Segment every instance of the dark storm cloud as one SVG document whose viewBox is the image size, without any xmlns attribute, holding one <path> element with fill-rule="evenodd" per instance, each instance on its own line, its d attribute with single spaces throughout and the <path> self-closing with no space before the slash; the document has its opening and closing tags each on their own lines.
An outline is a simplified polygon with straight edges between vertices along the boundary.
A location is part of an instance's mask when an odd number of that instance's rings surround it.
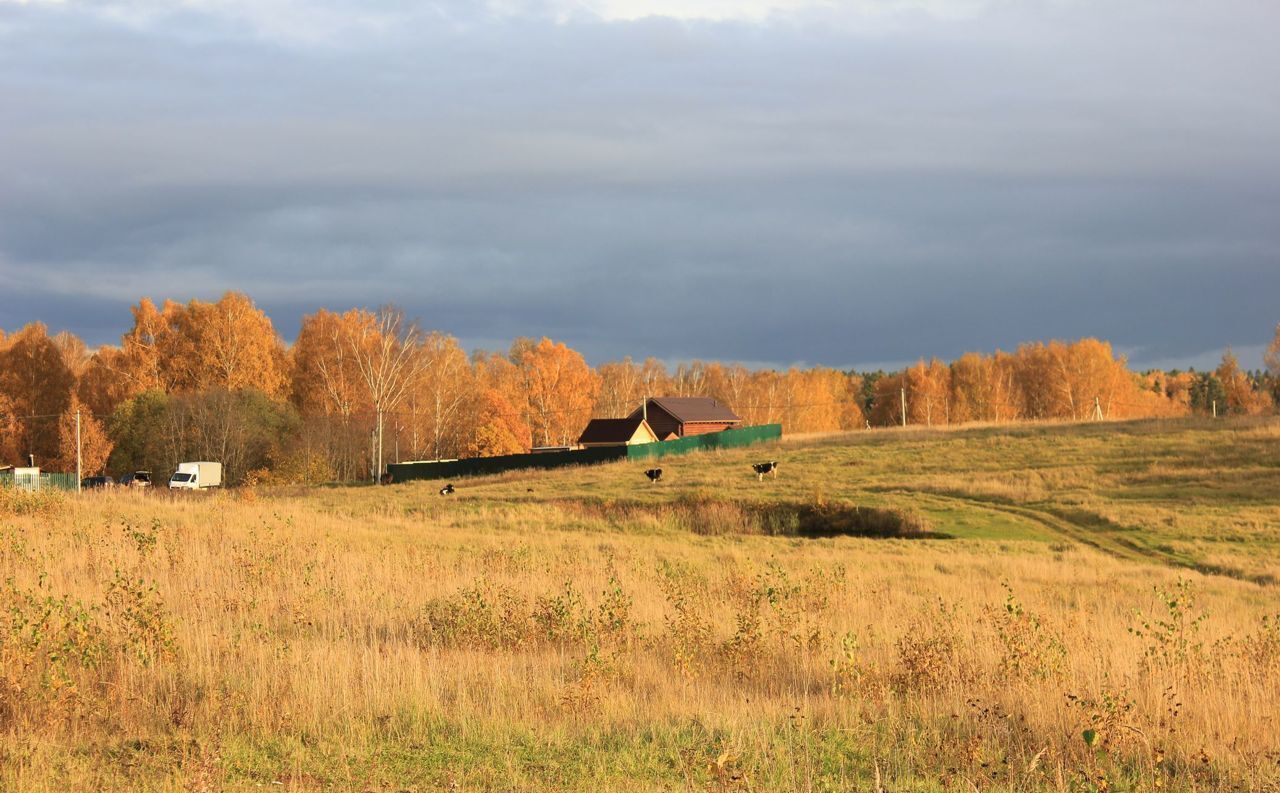
<svg viewBox="0 0 1280 793">
<path fill-rule="evenodd" d="M 560 337 L 598 361 L 623 355 L 836 364 L 942 356 L 1050 337 L 1103 336 L 1141 361 L 1189 361 L 1229 343 L 1246 348 L 1266 340 L 1277 319 L 1280 258 L 1277 55 L 1267 39 L 1280 14 L 1264 3 L 1005 3 L 960 19 L 816 9 L 767 21 L 607 21 L 557 5 L 506 13 L 444 3 L 419 12 L 393 4 L 197 6 L 178 14 L 145 6 L 16 5 L 0 2 L 0 328 L 40 319 L 102 343 L 119 335 L 138 296 L 210 299 L 228 288 L 250 292 L 289 337 L 310 310 L 397 302 L 424 322 L 473 344 L 504 345 L 517 334 Z"/>
</svg>

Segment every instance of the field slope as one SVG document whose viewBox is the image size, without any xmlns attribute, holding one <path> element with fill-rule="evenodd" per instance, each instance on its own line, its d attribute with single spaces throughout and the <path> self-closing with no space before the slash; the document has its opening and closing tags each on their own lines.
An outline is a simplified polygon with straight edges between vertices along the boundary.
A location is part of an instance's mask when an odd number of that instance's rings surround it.
<svg viewBox="0 0 1280 793">
<path fill-rule="evenodd" d="M 257 790 L 962 790 L 1280 790 L 1280 422 L 1174 422 L 863 432 L 663 460 L 664 481 L 650 486 L 637 462 L 459 480 L 455 496 L 438 496 L 439 483 L 193 494 L 118 493 L 0 503 L 0 789 Z M 779 475 L 756 480 L 750 462 L 778 459 Z"/>
</svg>

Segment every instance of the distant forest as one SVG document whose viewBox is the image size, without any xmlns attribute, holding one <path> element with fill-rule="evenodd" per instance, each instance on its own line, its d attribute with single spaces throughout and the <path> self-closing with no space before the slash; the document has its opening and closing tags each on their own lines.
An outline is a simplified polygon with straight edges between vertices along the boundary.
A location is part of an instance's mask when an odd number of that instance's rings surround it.
<svg viewBox="0 0 1280 793">
<path fill-rule="evenodd" d="M 0 464 L 26 464 L 30 455 L 46 470 L 75 471 L 75 418 L 79 415 L 84 473 L 171 470 L 181 460 L 222 460 L 229 481 L 296 483 L 369 478 L 379 462 L 495 455 L 573 442 L 591 417 L 625 417 L 648 395 L 711 396 L 727 404 L 750 424 L 781 423 L 786 433 L 826 432 L 902 425 L 932 425 L 1271 413 L 1280 399 L 1280 327 L 1267 353 L 1268 371 L 1244 372 L 1228 349 L 1215 372 L 1132 372 L 1107 342 L 1091 339 L 1026 343 L 1011 352 L 969 353 L 949 363 L 930 358 L 899 372 L 855 372 L 824 368 L 755 371 L 733 363 L 695 361 L 669 369 L 656 359 L 615 361 L 592 368 L 574 349 L 554 340 L 519 338 L 505 351 L 464 351 L 452 335 L 420 329 L 395 308 L 306 315 L 296 341 L 288 346 L 249 297 L 232 291 L 216 302 L 156 305 L 145 299 L 132 308 L 133 323 L 118 345 L 91 349 L 68 331 L 53 335 L 39 322 L 0 337 Z"/>
</svg>

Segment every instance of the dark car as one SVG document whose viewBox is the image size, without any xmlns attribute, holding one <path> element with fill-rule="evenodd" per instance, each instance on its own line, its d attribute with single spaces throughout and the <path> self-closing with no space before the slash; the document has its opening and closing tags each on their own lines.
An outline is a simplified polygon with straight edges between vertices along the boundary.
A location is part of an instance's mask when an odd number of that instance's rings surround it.
<svg viewBox="0 0 1280 793">
<path fill-rule="evenodd" d="M 119 481 L 120 486 L 133 487 L 148 487 L 151 485 L 150 472 L 146 471 L 138 471 L 124 474 Z"/>
<path fill-rule="evenodd" d="M 113 486 L 117 483 L 110 476 L 102 475 L 97 476 L 91 476 L 82 480 L 81 485 L 82 489 L 108 488 Z"/>
</svg>

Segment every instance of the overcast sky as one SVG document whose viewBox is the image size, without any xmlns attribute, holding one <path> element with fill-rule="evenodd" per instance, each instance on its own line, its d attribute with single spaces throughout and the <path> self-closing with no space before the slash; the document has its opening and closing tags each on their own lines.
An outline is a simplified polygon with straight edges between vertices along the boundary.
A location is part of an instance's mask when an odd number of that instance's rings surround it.
<svg viewBox="0 0 1280 793">
<path fill-rule="evenodd" d="M 466 346 L 506 347 L 514 336 L 550 336 L 583 351 L 594 364 L 622 356 L 864 366 L 1012 347 L 1025 340 L 1102 336 L 1140 365 L 1212 365 L 1228 344 L 1253 368 L 1280 318 L 1280 9 L 1276 0 L 520 0 L 413 2 L 406 0 L 116 0 L 0 2 L 0 327 L 10 330 L 37 319 L 96 343 L 117 342 L 137 298 L 214 299 L 228 288 L 250 293 L 291 341 L 304 312 L 396 302 L 426 327 L 456 334 Z"/>
</svg>

